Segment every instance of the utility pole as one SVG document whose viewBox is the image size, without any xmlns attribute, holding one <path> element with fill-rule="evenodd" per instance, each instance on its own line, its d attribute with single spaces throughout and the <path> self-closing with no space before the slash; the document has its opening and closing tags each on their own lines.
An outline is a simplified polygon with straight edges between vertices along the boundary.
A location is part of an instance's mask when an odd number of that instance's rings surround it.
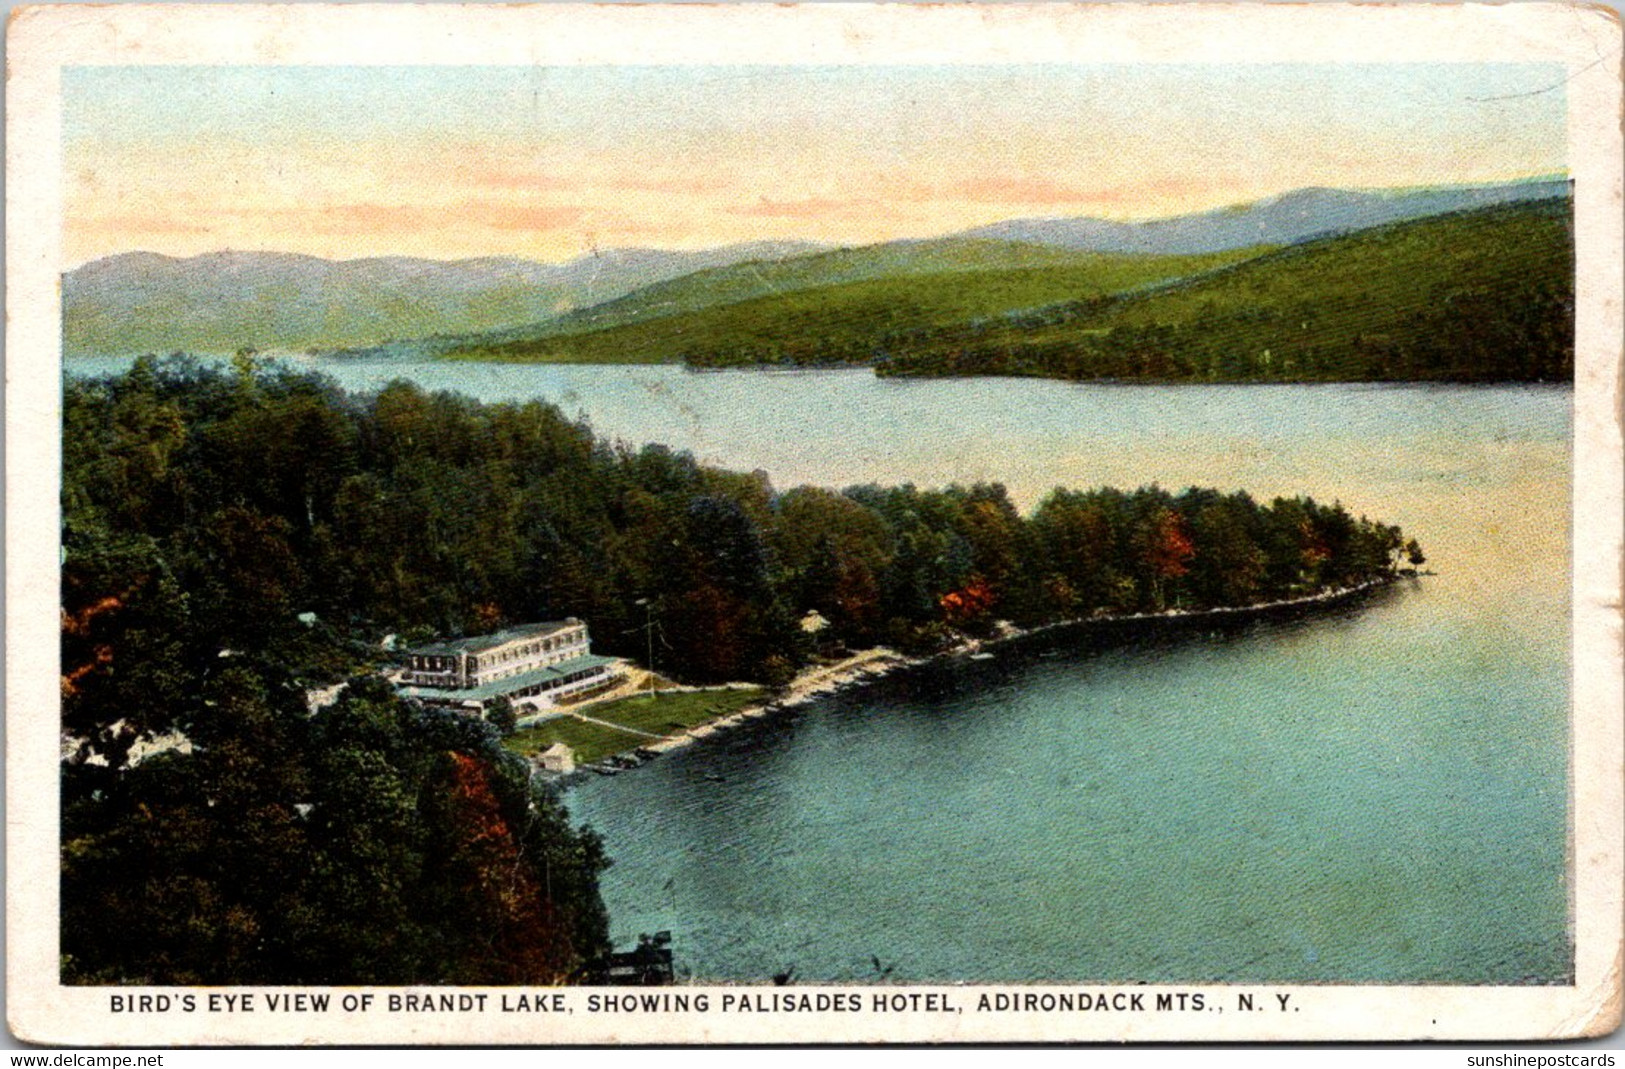
<svg viewBox="0 0 1625 1069">
<path fill-rule="evenodd" d="M 647 656 L 646 661 L 646 688 L 652 695 L 653 689 L 653 681 L 655 668 L 653 654 L 653 619 L 652 612 L 653 608 L 651 600 L 647 598 L 640 598 L 635 603 L 644 607 L 646 612 L 646 622 L 643 629 L 646 635 Z"/>
</svg>

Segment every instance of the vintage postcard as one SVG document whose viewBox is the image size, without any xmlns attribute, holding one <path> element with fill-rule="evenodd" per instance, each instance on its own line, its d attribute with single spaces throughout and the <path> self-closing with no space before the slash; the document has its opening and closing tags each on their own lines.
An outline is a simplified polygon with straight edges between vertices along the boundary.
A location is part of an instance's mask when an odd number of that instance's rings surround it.
<svg viewBox="0 0 1625 1069">
<path fill-rule="evenodd" d="M 1606 8 L 1530 5 L 37 6 L 10 22 L 7 121 L 7 1006 L 14 1035 L 45 1044 L 500 1044 L 1531 1039 L 1606 1034 L 1621 1018 L 1621 25 Z"/>
</svg>

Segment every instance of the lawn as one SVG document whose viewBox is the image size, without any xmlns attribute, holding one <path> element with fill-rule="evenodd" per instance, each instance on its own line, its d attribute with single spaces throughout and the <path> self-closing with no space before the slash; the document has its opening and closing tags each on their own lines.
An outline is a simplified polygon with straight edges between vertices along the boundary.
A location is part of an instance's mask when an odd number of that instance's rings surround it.
<svg viewBox="0 0 1625 1069">
<path fill-rule="evenodd" d="M 561 741 L 571 748 L 578 764 L 592 763 L 617 753 L 627 752 L 651 741 L 646 733 L 658 735 L 673 734 L 702 723 L 731 714 L 761 699 L 760 688 L 659 692 L 583 707 L 578 711 L 606 724 L 585 722 L 567 714 L 518 731 L 504 742 L 509 749 L 527 755 L 539 752 Z M 615 724 L 634 729 L 626 732 L 606 725 Z"/>
<path fill-rule="evenodd" d="M 761 700 L 761 689 L 749 688 L 669 692 L 636 695 L 583 709 L 583 713 L 596 719 L 655 734 L 672 734 L 711 720 L 729 715 Z"/>
<path fill-rule="evenodd" d="M 645 737 L 564 716 L 549 720 L 533 727 L 522 728 L 504 741 L 509 749 L 527 756 L 544 750 L 561 741 L 571 748 L 577 762 L 582 764 L 595 762 L 613 754 L 629 751 L 650 741 Z"/>
</svg>

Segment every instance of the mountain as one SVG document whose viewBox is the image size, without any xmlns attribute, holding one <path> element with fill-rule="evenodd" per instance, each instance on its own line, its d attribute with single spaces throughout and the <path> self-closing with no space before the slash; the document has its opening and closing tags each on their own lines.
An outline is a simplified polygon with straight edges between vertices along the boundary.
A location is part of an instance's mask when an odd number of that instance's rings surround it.
<svg viewBox="0 0 1625 1069">
<path fill-rule="evenodd" d="M 1567 197 L 1565 181 L 1534 181 L 1493 186 L 1379 191 L 1304 189 L 1242 206 L 1145 223 L 1126 223 L 1092 219 L 1016 220 L 945 237 L 837 249 L 764 263 L 742 262 L 657 283 L 618 298 L 509 331 L 453 340 L 435 350 L 465 356 L 471 352 L 504 359 L 596 359 L 666 359 L 674 344 L 654 344 L 648 331 L 623 335 L 629 348 L 613 353 L 604 345 L 613 335 L 580 342 L 563 342 L 564 336 L 583 335 L 727 305 L 844 284 L 940 274 L 943 286 L 961 281 L 947 276 L 986 271 L 1088 266 L 1090 256 L 1101 252 L 1128 255 L 1192 255 L 1289 245 L 1323 235 L 1488 205 Z M 980 309 L 975 315 L 1020 308 Z M 549 348 L 542 339 L 560 339 Z M 670 329 L 686 329 L 684 319 Z"/>
<path fill-rule="evenodd" d="M 766 263 L 815 251 L 822 247 L 804 242 L 756 242 L 697 251 L 614 248 L 558 264 L 497 257 L 450 261 L 389 257 L 337 261 L 289 253 L 223 251 L 183 259 L 136 251 L 90 262 L 63 275 L 63 351 L 67 355 L 187 351 L 224 354 L 245 347 L 274 351 L 373 345 L 392 339 L 493 330 L 550 318 L 575 308 L 600 303 L 665 280 L 746 260 Z"/>
<path fill-rule="evenodd" d="M 446 340 L 437 355 L 461 359 L 524 362 L 615 363 L 687 362 L 703 366 L 766 363 L 819 364 L 871 362 L 884 339 L 898 332 L 926 331 L 983 317 L 1084 297 L 1099 297 L 1198 273 L 1257 254 L 1258 249 L 1186 257 L 1067 253 L 1047 265 L 976 270 L 968 265 L 951 271 L 898 271 L 878 277 L 791 290 L 727 303 L 712 303 L 572 333 L 556 333 L 549 324 L 535 330 Z M 1025 254 L 1006 248 L 1000 254 L 1024 259 Z M 782 266 L 800 270 L 800 260 Z M 1033 262 L 1047 260 L 1040 250 Z"/>
<path fill-rule="evenodd" d="M 1572 381 L 1574 344 L 1574 246 L 1570 202 L 1547 199 L 1470 210 L 1365 229 L 1284 248 L 1211 271 L 1130 292 L 1073 301 L 895 339 L 876 363 L 881 375 L 1026 375 L 1072 379 L 1179 382 L 1329 381 Z"/>
<path fill-rule="evenodd" d="M 613 249 L 555 265 L 501 257 L 448 262 L 396 257 L 340 261 L 276 252 L 220 252 L 184 259 L 135 252 L 89 263 L 63 276 L 63 353 L 232 352 L 245 346 L 270 351 L 372 349 L 396 339 L 411 353 L 515 360 L 750 362 L 759 348 L 803 361 L 814 348 L 835 360 L 867 359 L 873 339 L 888 332 L 931 329 L 1166 280 L 1171 263 L 1128 266 L 1133 257 L 1233 255 L 1470 209 L 1566 198 L 1567 181 L 1537 180 L 1494 186 L 1376 191 L 1304 188 L 1246 205 L 1149 222 L 1121 222 L 1085 218 L 1012 220 L 944 237 L 832 250 L 806 242 L 758 242 L 700 251 Z"/>
<path fill-rule="evenodd" d="M 965 231 L 961 236 L 1015 241 L 1083 251 L 1194 254 L 1263 245 L 1288 245 L 1331 234 L 1350 232 L 1400 221 L 1501 204 L 1566 197 L 1570 188 L 1567 180 L 1543 179 L 1490 186 L 1392 190 L 1300 189 L 1248 204 L 1183 216 L 1140 222 L 1124 222 L 1081 217 L 1015 219 Z"/>
<path fill-rule="evenodd" d="M 706 269 L 645 287 L 624 296 L 570 312 L 489 340 L 508 342 L 590 332 L 735 303 L 824 287 L 892 277 L 1083 266 L 1099 261 L 1095 254 L 1022 242 L 952 237 L 935 239 L 906 240 L 810 253 L 800 256 L 755 260 Z"/>
</svg>

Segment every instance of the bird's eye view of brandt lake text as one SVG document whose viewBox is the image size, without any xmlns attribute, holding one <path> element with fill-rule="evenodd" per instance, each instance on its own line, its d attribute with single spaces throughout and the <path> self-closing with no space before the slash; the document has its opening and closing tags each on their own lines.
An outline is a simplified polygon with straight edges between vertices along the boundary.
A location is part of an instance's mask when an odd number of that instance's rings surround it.
<svg viewBox="0 0 1625 1069">
<path fill-rule="evenodd" d="M 1587 345 L 1588 156 L 1573 147 L 1585 82 L 1536 16 L 1515 51 L 1472 9 L 1437 9 L 1416 25 L 1461 53 L 1389 59 L 1352 29 L 1340 63 L 1236 36 L 1237 57 L 1107 59 L 1084 31 L 1110 20 L 1080 8 L 1011 15 L 939 53 L 885 50 L 966 12 L 897 9 L 493 10 L 488 39 L 553 27 L 531 60 L 385 64 L 213 61 L 215 38 L 186 38 L 198 63 L 99 60 L 55 66 L 58 229 L 48 234 L 60 303 L 41 328 L 61 365 L 42 395 L 57 435 L 37 524 L 49 641 L 36 728 L 54 803 L 36 874 L 57 914 L 37 935 L 50 989 L 123 1027 L 254 1029 L 198 990 L 363 991 L 252 1036 L 271 1041 L 483 1042 L 1108 1038 L 1141 1019 L 1146 1037 L 1398 1038 L 1597 1026 L 1592 897 L 1618 852 L 1596 846 L 1584 787 L 1617 740 L 1585 733 L 1579 556 L 1615 544 L 1576 495 L 1596 462 L 1577 415 L 1618 354 Z M 634 66 L 593 58 L 599 19 L 628 33 L 684 30 Z M 799 33 L 834 35 L 818 62 L 785 58 Z M 1117 1012 L 1118 1024 L 1059 1014 L 999 1019 L 999 1009 Z M 399 8 L 402 27 L 473 15 Z M 769 1033 L 727 1017 L 744 1009 L 785 1019 Z M 803 1024 L 852 1012 L 848 1031 L 796 1031 Z M 754 51 L 720 51 L 747 24 Z"/>
</svg>

